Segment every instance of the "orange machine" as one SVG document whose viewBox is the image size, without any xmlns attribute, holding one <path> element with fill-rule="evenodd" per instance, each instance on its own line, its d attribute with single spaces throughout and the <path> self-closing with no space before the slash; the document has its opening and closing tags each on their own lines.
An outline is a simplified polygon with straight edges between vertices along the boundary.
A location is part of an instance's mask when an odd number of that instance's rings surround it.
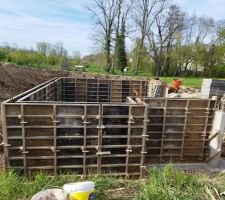
<svg viewBox="0 0 225 200">
<path fill-rule="evenodd" d="M 181 85 L 182 85 L 182 80 L 178 79 L 173 79 L 172 86 L 177 92 L 179 90 Z"/>
</svg>

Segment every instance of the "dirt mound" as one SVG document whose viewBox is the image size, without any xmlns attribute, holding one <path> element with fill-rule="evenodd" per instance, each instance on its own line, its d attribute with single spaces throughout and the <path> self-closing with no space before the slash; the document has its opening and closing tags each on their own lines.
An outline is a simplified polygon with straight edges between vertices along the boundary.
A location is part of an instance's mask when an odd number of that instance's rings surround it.
<svg viewBox="0 0 225 200">
<path fill-rule="evenodd" d="M 70 76 L 72 75 L 68 72 L 64 71 L 42 70 L 38 69 L 34 69 L 26 67 L 16 66 L 11 64 L 8 64 L 4 65 L 0 65 L 0 101 L 2 101 L 10 97 L 10 95 L 14 96 L 15 95 L 33 87 L 52 78 L 57 77 L 63 76 L 65 77 Z"/>
<path fill-rule="evenodd" d="M 120 76 L 110 75 L 98 75 L 89 73 L 75 72 L 71 72 L 60 70 L 50 70 L 38 69 L 20 66 L 18 66 L 11 64 L 0 65 L 0 102 L 9 98 L 25 91 L 39 84 L 56 77 L 65 77 L 88 78 L 102 79 L 129 80 L 138 80 L 141 78 Z"/>
</svg>

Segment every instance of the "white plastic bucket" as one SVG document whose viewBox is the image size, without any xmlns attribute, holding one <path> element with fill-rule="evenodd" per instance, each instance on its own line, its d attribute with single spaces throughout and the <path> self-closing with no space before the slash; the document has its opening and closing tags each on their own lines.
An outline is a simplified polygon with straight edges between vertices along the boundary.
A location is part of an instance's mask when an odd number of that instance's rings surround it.
<svg viewBox="0 0 225 200">
<path fill-rule="evenodd" d="M 66 194 L 66 200 L 94 200 L 94 191 L 95 183 L 93 182 L 80 182 L 76 183 L 64 184 L 63 189 Z"/>
</svg>

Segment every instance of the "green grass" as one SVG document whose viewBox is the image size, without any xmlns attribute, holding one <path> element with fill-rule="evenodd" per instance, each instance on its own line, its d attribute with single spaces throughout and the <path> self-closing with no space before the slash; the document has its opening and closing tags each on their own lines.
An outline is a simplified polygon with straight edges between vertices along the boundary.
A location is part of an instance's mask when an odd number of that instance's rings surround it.
<svg viewBox="0 0 225 200">
<path fill-rule="evenodd" d="M 87 178 L 86 180 L 94 181 L 96 185 L 95 196 L 95 200 L 157 200 L 198 200 L 225 199 L 218 194 L 225 191 L 225 174 L 209 175 L 201 173 L 194 174 L 189 174 L 179 170 L 175 170 L 171 164 L 170 164 L 161 170 L 157 168 L 154 168 L 149 171 L 149 178 L 138 180 L 127 180 L 119 177 L 103 176 L 92 176 Z M 0 199 L 9 200 L 13 199 L 24 200 L 30 199 L 35 193 L 48 188 L 61 188 L 66 183 L 82 181 L 84 180 L 73 174 L 69 173 L 67 175 L 51 177 L 47 176 L 48 175 L 40 171 L 34 178 L 24 177 L 19 175 L 15 172 L 11 170 L 6 171 L 0 171 Z"/>
<path fill-rule="evenodd" d="M 183 81 L 183 85 L 188 86 L 186 87 L 196 88 L 200 89 L 201 87 L 203 78 L 191 77 L 162 77 L 159 79 L 161 79 L 167 82 L 167 84 L 171 84 L 173 79 L 173 78 L 182 79 Z M 126 76 L 135 76 L 133 72 L 134 71 L 130 71 L 123 73 L 119 70 L 116 70 L 114 74 L 107 74 L 102 67 L 97 67 L 91 66 L 87 68 L 86 67 L 86 71 L 90 73 L 101 74 L 113 75 Z M 137 77 L 146 77 L 153 78 L 154 76 L 150 73 L 148 73 L 140 71 Z"/>
<path fill-rule="evenodd" d="M 205 192 L 204 186 L 208 184 L 207 183 L 208 177 L 204 175 L 202 176 L 198 175 L 194 176 L 189 175 L 181 171 L 174 170 L 174 168 L 170 165 L 168 165 L 161 171 L 155 168 L 150 171 L 151 176 L 146 182 L 146 183 L 142 188 L 140 192 L 135 196 L 134 200 L 156 200 L 154 199 L 161 200 L 173 200 L 177 199 L 182 200 L 186 200 L 190 199 L 195 200 L 204 200 L 209 198 Z"/>
</svg>

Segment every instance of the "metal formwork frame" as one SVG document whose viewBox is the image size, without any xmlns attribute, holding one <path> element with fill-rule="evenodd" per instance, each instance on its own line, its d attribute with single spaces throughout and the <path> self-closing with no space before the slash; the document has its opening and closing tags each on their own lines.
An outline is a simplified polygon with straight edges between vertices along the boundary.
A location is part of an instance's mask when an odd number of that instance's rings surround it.
<svg viewBox="0 0 225 200">
<path fill-rule="evenodd" d="M 150 117 L 150 121 L 147 126 L 150 127 L 150 131 L 146 130 L 149 135 L 150 139 L 147 143 L 148 154 L 147 157 L 150 157 L 149 163 L 159 162 L 160 161 L 165 162 L 169 161 L 182 162 L 197 162 L 201 161 L 206 162 L 209 155 L 208 149 L 209 135 L 210 131 L 212 127 L 212 122 L 214 117 L 214 113 L 216 106 L 216 100 L 208 99 L 179 99 L 157 98 L 158 99 L 150 98 L 145 98 L 145 102 L 149 104 Z M 157 158 L 158 156 L 159 160 L 158 161 L 153 159 L 153 157 Z M 165 147 L 164 143 L 168 143 Z M 165 149 L 167 153 L 163 153 Z M 173 136 L 171 139 L 169 135 Z M 151 122 L 153 119 L 154 116 L 154 121 Z M 193 160 L 190 159 L 192 156 Z M 153 151 L 156 153 L 151 153 Z"/>
<path fill-rule="evenodd" d="M 133 118 L 132 109 L 140 110 L 137 119 L 142 118 L 142 110 L 144 107 L 139 105 L 119 104 L 55 104 L 33 103 L 29 104 L 23 103 L 6 104 L 1 105 L 8 109 L 4 119 L 16 120 L 16 124 L 12 124 L 5 121 L 4 122 L 6 128 L 4 133 L 6 168 L 13 167 L 19 170 L 23 170 L 25 174 L 31 170 L 47 169 L 56 174 L 63 169 L 79 169 L 78 174 L 86 176 L 88 172 L 87 168 L 93 169 L 96 168 L 96 173 L 106 172 L 105 169 L 108 168 L 116 173 L 117 167 L 125 168 L 118 174 L 130 176 L 137 176 L 141 170 L 132 171 L 131 167 L 137 166 L 139 170 L 140 160 L 135 163 L 130 164 L 129 159 L 131 155 L 126 150 L 132 150 L 132 147 L 137 148 L 142 146 L 141 144 L 135 145 L 130 144 L 131 135 L 130 134 L 131 128 L 141 128 L 141 130 L 131 137 L 136 138 L 142 138 L 143 129 L 143 121 L 138 122 L 131 127 L 131 123 L 135 123 Z M 129 109 L 130 113 L 126 115 L 111 115 L 111 113 L 103 113 L 107 108 L 118 107 Z M 62 136 L 57 135 L 62 131 L 68 129 L 82 129 L 82 136 L 72 136 L 68 135 Z M 59 140 L 71 141 L 76 139 L 74 138 L 83 139 L 82 144 L 76 145 L 63 146 L 59 144 Z M 67 163 L 71 161 L 68 159 L 83 159 L 82 163 L 74 165 L 75 164 L 62 165 L 58 164 L 60 159 L 64 159 Z M 122 118 L 127 120 L 120 125 L 108 124 L 104 124 L 102 120 L 112 119 L 120 120 Z M 69 149 L 79 149 L 81 154 L 72 156 L 61 155 L 63 151 Z M 116 136 L 109 133 L 103 136 L 103 130 L 108 129 L 113 130 L 115 127 L 118 131 Z M 19 129 L 22 131 L 20 136 L 11 136 L 12 131 L 8 132 L 9 129 L 15 130 Z M 116 153 L 112 153 L 103 149 L 109 149 L 113 150 L 117 148 L 124 148 L 124 152 Z M 87 145 L 87 138 L 97 139 L 99 143 L 91 145 Z M 71 114 L 66 111 L 72 112 L 73 108 L 82 108 L 82 113 L 76 114 Z M 115 140 L 126 140 L 126 143 L 120 144 L 113 144 L 115 136 L 118 138 Z M 96 135 L 91 136 L 87 135 L 87 129 L 96 130 Z M 116 156 L 121 163 L 116 165 L 114 161 L 109 161 Z M 86 160 L 96 158 L 96 163 L 88 164 Z M 88 155 L 90 148 L 96 150 L 95 154 Z M 87 107 L 91 113 L 93 109 L 98 111 L 93 115 L 88 114 Z M 89 120 L 97 119 L 96 125 L 92 125 Z M 39 164 L 40 160 L 45 161 L 50 164 L 43 165 Z M 120 136 L 121 128 L 128 133 Z M 77 121 L 83 124 L 74 125 L 70 124 Z M 23 143 L 17 145 L 15 140 L 21 140 Z M 107 159 L 108 164 L 103 164 L 102 161 Z M 122 157 L 126 158 L 127 162 L 123 161 Z M 107 139 L 110 143 L 102 142 Z M 16 163 L 23 162 L 22 166 Z M 14 157 L 11 153 L 16 151 Z M 47 131 L 48 135 L 42 136 Z M 139 152 L 139 158 L 141 158 L 141 152 Z M 48 121 L 43 121 L 44 118 Z M 38 156 L 36 155 L 39 150 Z"/>
<path fill-rule="evenodd" d="M 103 79 L 94 79 L 68 78 L 59 78 L 52 80 L 46 84 L 30 93 L 29 93 L 18 100 L 18 102 L 47 102 L 51 101 L 74 102 L 93 102 L 95 103 L 100 102 L 104 103 L 109 102 L 113 102 L 118 103 L 125 102 L 127 96 L 138 96 L 142 97 L 146 95 L 147 89 L 147 81 L 127 80 L 117 80 L 111 79 L 107 80 Z"/>
<path fill-rule="evenodd" d="M 40 85 L 12 99 L 2 103 L 2 113 L 5 160 L 6 168 L 12 167 L 23 171 L 26 175 L 29 171 L 40 170 L 49 170 L 52 174 L 57 174 L 69 169 L 84 177 L 91 173 L 103 173 L 111 172 L 112 174 L 123 175 L 129 178 L 138 176 L 143 177 L 147 166 L 152 163 L 172 161 L 177 162 L 197 162 L 200 158 L 204 163 L 208 157 L 208 145 L 214 112 L 216 107 L 216 101 L 212 100 L 193 99 L 145 98 L 147 82 L 143 81 L 123 80 L 115 80 L 60 78 L 56 78 Z M 127 103 L 120 103 L 128 93 L 137 97 L 136 98 L 126 97 Z M 43 98 L 38 98 L 38 94 L 43 95 Z"/>
</svg>

